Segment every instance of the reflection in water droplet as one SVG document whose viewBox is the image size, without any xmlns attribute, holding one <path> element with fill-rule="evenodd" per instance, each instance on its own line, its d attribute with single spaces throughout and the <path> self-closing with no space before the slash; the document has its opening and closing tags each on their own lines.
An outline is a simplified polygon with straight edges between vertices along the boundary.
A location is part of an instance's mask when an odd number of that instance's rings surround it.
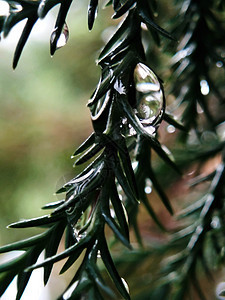
<svg viewBox="0 0 225 300">
<path fill-rule="evenodd" d="M 152 191 L 152 183 L 150 179 L 148 177 L 145 182 L 145 192 L 146 194 L 150 194 Z"/>
<path fill-rule="evenodd" d="M 163 92 L 159 81 L 155 73 L 149 68 L 145 65 L 141 63 L 138 63 L 134 71 L 134 79 L 136 91 L 136 107 L 135 112 L 142 124 L 150 134 L 155 131 L 154 124 L 160 120 L 164 110 L 164 101 Z M 150 127 L 152 128 L 150 131 Z"/>
<path fill-rule="evenodd" d="M 210 90 L 209 87 L 208 82 L 205 80 L 201 80 L 200 83 L 201 93 L 204 95 L 208 95 Z"/>
<path fill-rule="evenodd" d="M 216 63 L 217 68 L 218 67 L 219 68 L 223 67 L 223 62 L 219 61 Z"/>
</svg>

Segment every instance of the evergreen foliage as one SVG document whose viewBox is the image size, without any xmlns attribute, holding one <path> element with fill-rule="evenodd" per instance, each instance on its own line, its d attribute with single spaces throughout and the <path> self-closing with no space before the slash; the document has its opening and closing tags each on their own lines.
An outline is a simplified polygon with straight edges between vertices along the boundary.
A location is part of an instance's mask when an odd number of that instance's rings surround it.
<svg viewBox="0 0 225 300">
<path fill-rule="evenodd" d="M 199 299 L 207 299 L 207 293 L 200 283 L 204 273 L 210 282 L 216 269 L 220 269 L 224 262 L 225 163 L 224 150 L 225 146 L 224 131 L 224 69 L 225 59 L 224 24 L 225 8 L 224 1 L 202 1 L 191 0 L 166 3 L 175 10 L 176 16 L 168 20 L 172 35 L 156 23 L 157 2 L 153 0 L 111 0 L 105 5 L 113 8 L 113 19 L 123 18 L 120 25 L 99 55 L 98 64 L 102 70 L 99 82 L 88 103 L 90 109 L 94 132 L 87 139 L 74 153 L 75 165 L 84 165 L 83 170 L 56 192 L 63 195 L 63 200 L 47 204 L 42 208 L 51 212 L 41 217 L 17 222 L 8 226 L 12 228 L 40 227 L 46 229 L 42 234 L 1 247 L 1 253 L 22 249 L 23 254 L 15 259 L 0 266 L 0 296 L 4 294 L 11 281 L 17 276 L 17 300 L 21 298 L 34 269 L 44 267 L 44 284 L 48 282 L 54 263 L 67 259 L 60 272 L 65 273 L 83 253 L 82 263 L 67 288 L 58 299 L 129 299 L 169 299 L 178 300 L 191 298 L 193 286 Z M 9 5 L 9 15 L 0 17 L 0 31 L 5 38 L 16 23 L 24 19 L 27 20 L 14 54 L 13 68 L 15 68 L 33 27 L 39 18 L 44 18 L 55 5 L 60 4 L 60 8 L 50 40 L 50 52 L 52 56 L 59 47 L 59 40 L 62 36 L 66 42 L 68 38 L 68 28 L 66 22 L 66 17 L 72 2 L 67 0 L 44 0 L 40 1 L 22 0 L 13 1 L 5 0 Z M 165 192 L 164 174 L 168 174 L 170 184 L 175 184 L 190 166 L 195 167 L 198 176 L 192 180 L 193 189 L 200 184 L 203 186 L 199 199 L 194 199 L 190 205 L 179 213 L 177 219 L 178 225 L 176 230 L 168 232 L 167 224 L 161 221 L 149 200 L 148 193 L 150 183 L 168 212 L 172 215 L 174 210 Z M 158 74 L 161 69 L 162 62 L 153 65 L 154 53 L 150 51 L 148 46 L 154 43 L 157 54 L 162 40 L 168 44 L 165 50 L 173 55 L 170 62 L 171 70 L 167 79 L 171 94 L 175 99 L 167 108 L 163 83 Z M 154 244 L 142 240 L 142 235 L 138 225 L 139 208 L 141 204 L 164 234 L 168 236 L 166 242 Z M 134 270 L 136 266 L 144 264 L 149 258 L 154 261 L 144 273 L 145 278 L 153 278 L 149 285 L 137 280 L 138 288 L 132 295 L 117 270 L 130 266 Z M 158 130 L 162 122 L 177 130 L 173 151 L 174 158 L 159 140 Z M 106 233 L 106 226 L 112 231 L 116 241 L 121 242 L 126 249 L 116 258 L 112 259 L 111 240 Z M 99 5 L 99 0 L 90 0 L 88 8 L 88 28 L 92 30 Z M 201 174 L 201 170 L 216 157 L 218 162 L 211 173 Z M 103 270 L 106 269 L 117 291 L 110 288 Z M 65 233 L 65 250 L 58 254 L 58 247 Z M 134 231 L 138 246 L 130 238 L 130 228 Z M 44 262 L 37 263 L 38 257 L 44 250 L 45 256 Z M 153 156 L 157 156 L 157 167 L 153 162 Z M 158 10 L 163 12 L 163 5 Z M 158 264 L 156 272 L 154 264 Z M 176 121 L 179 114 L 180 121 Z"/>
</svg>

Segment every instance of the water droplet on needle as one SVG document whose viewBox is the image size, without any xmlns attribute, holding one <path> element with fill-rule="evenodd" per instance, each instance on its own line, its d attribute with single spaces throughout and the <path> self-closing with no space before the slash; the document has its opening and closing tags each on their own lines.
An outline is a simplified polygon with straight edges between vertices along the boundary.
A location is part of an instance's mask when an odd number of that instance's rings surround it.
<svg viewBox="0 0 225 300">
<path fill-rule="evenodd" d="M 152 133 L 152 126 L 155 131 L 154 125 L 159 123 L 163 114 L 164 110 L 164 97 L 161 85 L 156 74 L 152 70 L 142 63 L 136 65 L 134 72 L 134 79 L 136 91 L 136 105 L 135 112 L 140 121 L 145 128 L 149 133 Z"/>
<path fill-rule="evenodd" d="M 54 40 L 57 38 L 58 32 L 58 28 L 54 28 L 56 29 L 52 32 L 50 40 L 51 44 L 54 44 L 56 42 L 56 46 L 55 50 L 57 50 L 61 48 L 66 45 L 67 42 L 69 37 L 69 30 L 67 24 L 65 23 L 63 27 L 62 31 L 57 41 L 57 42 Z"/>
</svg>

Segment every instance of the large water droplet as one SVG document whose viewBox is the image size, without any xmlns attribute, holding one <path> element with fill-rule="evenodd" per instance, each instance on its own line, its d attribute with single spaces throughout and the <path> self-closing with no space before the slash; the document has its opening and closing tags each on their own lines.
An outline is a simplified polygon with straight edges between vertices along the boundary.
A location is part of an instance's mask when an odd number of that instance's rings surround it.
<svg viewBox="0 0 225 300">
<path fill-rule="evenodd" d="M 142 124 L 149 132 L 148 127 L 153 127 L 160 122 L 162 115 L 164 111 L 164 98 L 162 88 L 157 76 L 152 70 L 145 65 L 140 63 L 135 67 L 134 74 L 134 79 L 136 91 L 136 105 L 135 112 Z"/>
</svg>

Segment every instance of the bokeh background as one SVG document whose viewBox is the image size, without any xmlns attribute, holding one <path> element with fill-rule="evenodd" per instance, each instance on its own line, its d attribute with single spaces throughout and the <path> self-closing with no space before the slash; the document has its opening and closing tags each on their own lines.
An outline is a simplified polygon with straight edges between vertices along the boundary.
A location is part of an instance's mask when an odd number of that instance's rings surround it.
<svg viewBox="0 0 225 300">
<path fill-rule="evenodd" d="M 24 23 L 18 24 L 6 39 L 2 39 L 0 43 L 0 189 L 1 193 L 0 202 L 0 246 L 30 236 L 40 231 L 34 229 L 24 230 L 7 229 L 6 225 L 24 218 L 31 218 L 46 214 L 40 209 L 44 204 L 58 200 L 55 191 L 60 188 L 65 181 L 73 177 L 80 169 L 74 170 L 71 157 L 77 146 L 85 140 L 92 130 L 89 111 L 86 105 L 99 79 L 100 71 L 95 62 L 102 47 L 111 29 L 104 33 L 103 28 L 110 26 L 110 9 L 101 10 L 98 19 L 91 34 L 87 27 L 87 0 L 74 3 L 67 19 L 70 34 L 67 45 L 57 51 L 52 59 L 49 53 L 49 38 L 53 29 L 58 8 L 56 6 L 45 19 L 37 23 L 24 50 L 17 69 L 13 71 L 11 67 L 14 50 Z M 34 273 L 34 284 L 30 283 L 22 299 L 47 299 L 54 299 L 66 287 L 62 280 L 58 280 L 53 278 L 43 294 L 39 282 L 42 282 L 40 271 Z M 9 300 L 14 299 L 13 292 L 9 292 L 3 299 Z M 0 260 L 6 260 L 11 258 L 1 255 Z M 57 275 L 57 266 L 55 271 Z"/>
</svg>

